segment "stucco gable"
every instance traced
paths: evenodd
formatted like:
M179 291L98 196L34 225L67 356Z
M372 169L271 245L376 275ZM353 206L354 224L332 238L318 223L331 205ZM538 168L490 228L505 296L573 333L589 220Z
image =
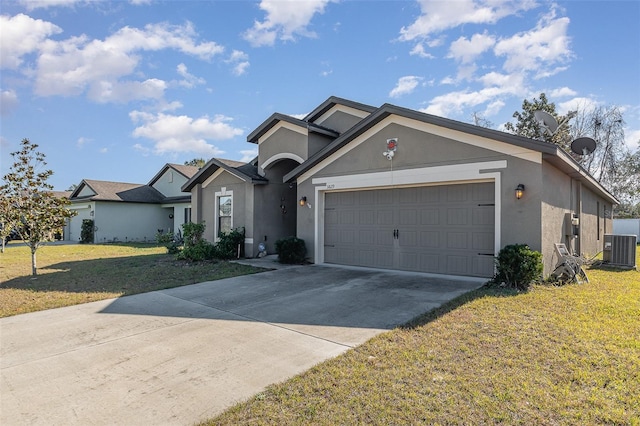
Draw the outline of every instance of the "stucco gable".
M257 162L254 160L248 163L245 163L232 160L220 159L213 158L182 186L182 192L189 192L198 184L202 184L215 174L222 169L242 180L254 184L264 184L269 182L258 174L257 166Z

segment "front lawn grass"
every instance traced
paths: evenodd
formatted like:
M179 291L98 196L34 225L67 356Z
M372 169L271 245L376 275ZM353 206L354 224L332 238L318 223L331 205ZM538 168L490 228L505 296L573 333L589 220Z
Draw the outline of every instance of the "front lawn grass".
M429 424L589 425L593 424L640 425L640 271L590 269L588 273L591 283L582 285L573 284L561 287L537 286L524 293L485 287L467 294L403 327L383 334L290 380L269 387L261 393L203 424L210 425L268 424L278 425Z
M148 244L122 244L56 245L44 246L37 251L38 277L31 277L31 261L29 248L18 242L11 242L0 258L0 317L66 306L134 294L220 279L262 271L262 269L228 262L201 262L191 263L175 260L175 256L166 254L166 248Z

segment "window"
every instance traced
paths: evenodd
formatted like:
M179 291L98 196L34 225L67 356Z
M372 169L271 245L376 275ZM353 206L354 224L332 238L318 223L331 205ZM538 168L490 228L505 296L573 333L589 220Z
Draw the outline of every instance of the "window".
M219 235L230 232L232 228L232 197L229 195L225 195L217 197L218 203L218 226L217 231Z
M190 223L191 221L191 208L184 208L184 222L182 223Z

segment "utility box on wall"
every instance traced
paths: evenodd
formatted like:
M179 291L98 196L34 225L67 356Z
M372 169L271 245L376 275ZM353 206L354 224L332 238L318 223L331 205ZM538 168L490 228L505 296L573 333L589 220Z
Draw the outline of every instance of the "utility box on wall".
M636 258L637 240L635 235L624 235L604 234L604 242L603 261L613 266L617 266L634 269L636 268Z

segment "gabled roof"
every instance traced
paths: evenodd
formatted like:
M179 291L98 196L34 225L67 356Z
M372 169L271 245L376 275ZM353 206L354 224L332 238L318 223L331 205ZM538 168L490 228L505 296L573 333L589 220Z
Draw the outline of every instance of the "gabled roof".
M331 96L325 101L317 107L302 120L309 122L313 122L336 105L342 105L359 110L369 113L374 112L377 108L373 106L368 105L345 99L334 96Z
M102 201L130 202L143 203L160 203L164 200L164 196L154 188L148 185L106 181L92 180L84 179L73 192L69 198L73 201L79 200ZM94 195L78 197L78 194L86 187L90 188L94 193Z
M225 170L244 181L254 184L265 184L269 181L258 174L257 165L255 159L248 163L231 160L213 158L206 163L201 169L184 184L181 188L183 192L190 192L193 187L197 184L205 181L220 169Z
M285 114L278 113L274 113L251 133L247 137L247 141L253 143L258 143L259 139L272 128L282 121L298 126L309 131L326 135L334 138L339 136L339 133L331 129L302 120L296 118Z
M581 166L566 153L556 145L519 136L495 130L477 126L408 109L389 104L384 104L332 142L298 166L284 177L284 182L291 182L320 162L356 138L375 125L391 115L396 115L450 129L518 146L535 151L541 152L545 160L574 178L578 179L613 203L618 204L618 200L601 185Z
M150 181L147 185L151 186L170 168L176 171L181 174L188 179L194 176L198 172L199 168L195 166L183 165L170 163L166 163L160 170Z

